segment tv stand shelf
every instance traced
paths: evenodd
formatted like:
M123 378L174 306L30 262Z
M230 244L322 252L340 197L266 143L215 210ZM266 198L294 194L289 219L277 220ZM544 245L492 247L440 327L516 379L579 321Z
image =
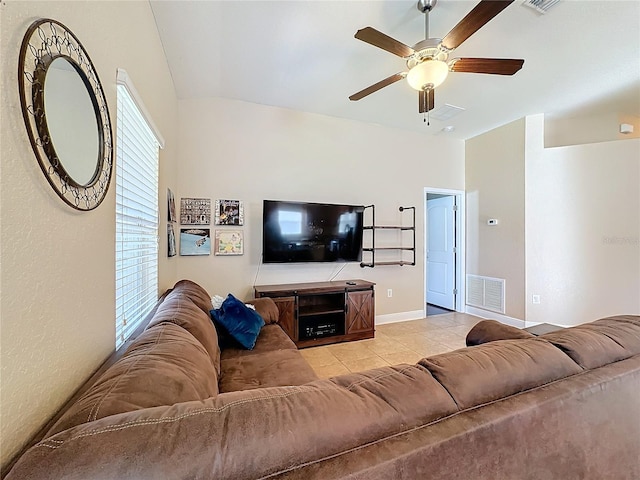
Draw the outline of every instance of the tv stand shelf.
M300 317L305 316L309 316L323 314L344 313L344 307L337 309L327 309L320 306L312 310L304 310L300 309L298 314Z
M374 283L362 280L352 280L348 281L338 281L255 286L255 298L269 297L273 299L280 311L280 325L299 348L315 346L374 337Z

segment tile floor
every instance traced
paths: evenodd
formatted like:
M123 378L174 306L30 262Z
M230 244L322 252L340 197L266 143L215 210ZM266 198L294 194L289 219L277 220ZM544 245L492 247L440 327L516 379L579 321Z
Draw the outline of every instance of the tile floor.
M302 354L320 378L326 378L346 373L402 363L415 363L423 357L439 354L464 347L466 335L471 328L482 319L471 315L452 312L416 320L380 325L376 327L375 338L370 339L302 349Z

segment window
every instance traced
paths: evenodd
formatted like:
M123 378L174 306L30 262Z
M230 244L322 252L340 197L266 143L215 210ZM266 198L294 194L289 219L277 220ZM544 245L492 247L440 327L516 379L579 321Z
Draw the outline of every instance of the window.
M159 149L162 145L162 140L156 133L136 92L124 71L118 69L117 104L116 154L116 262L115 266L116 280L116 349L120 347L137 328L156 303L158 296L158 173Z
M300 235L302 231L302 213L298 211L294 211L280 210L278 213L278 222L280 229L280 233L283 235Z
M352 232L354 227L357 223L357 212L349 212L340 214L339 219L338 232L341 234Z

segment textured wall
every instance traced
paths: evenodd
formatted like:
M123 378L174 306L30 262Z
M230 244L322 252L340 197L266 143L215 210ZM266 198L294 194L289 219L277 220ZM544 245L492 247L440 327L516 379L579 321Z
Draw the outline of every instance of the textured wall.
M462 141L386 128L359 122L224 99L199 99L180 102L180 129L181 163L177 196L240 199L245 202L245 255L239 256L179 257L178 276L198 281L213 294L225 295L230 292L245 297L252 296L252 285L358 278L376 282L378 291L386 293L376 295L376 315L424 310L424 248L423 243L424 187L464 189L464 145ZM417 265L413 267L391 266L361 269L358 264L328 264L262 265L262 203L264 199L376 205L377 223L394 225L401 221L398 205L416 206ZM391 245L396 239L379 232ZM393 298L386 297L388 287L394 290Z
M505 293L506 315L524 321L525 311L525 204L524 120L518 120L467 141L465 148L465 177L467 197L467 257L467 273L505 279ZM486 221L491 218L499 219L498 226L488 226Z
M0 245L1 375L0 422L2 426L1 461L4 465L113 350L115 344L114 303L115 198L113 184L103 204L93 212L79 213L66 206L53 192L40 170L28 140L21 115L17 79L19 46L28 26L37 18L48 17L61 21L77 35L90 55L102 82L110 108L115 139L116 67L125 68L134 81L155 121L165 136L167 147L161 154L161 199L165 198L166 185L175 175L177 101L149 5L145 2L1 2L0 65ZM161 257L161 289L175 281L175 264L166 259L166 255ZM166 219L166 202L161 202L161 216Z
M527 225L526 247L527 263L527 321L552 323L569 326L591 321L606 316L620 314L640 314L640 188L640 139L622 140L554 148L542 148L543 116L527 117L526 184L527 207L526 211ZM536 304L531 303L532 295L539 295L541 302Z
M640 117L626 114L612 113L589 116L566 118L554 118L544 117L544 146L548 148L563 146L608 142L616 140L626 140L634 138L640 138ZM624 123L634 126L634 133L626 134L620 133L620 126Z
M551 148L545 148L545 120L542 114L527 117L467 141L466 146L467 233L467 272L507 279L506 285L507 315L533 324L545 322L569 326L616 314L638 314L640 310L640 181L640 140L633 139ZM487 227L487 218L499 218L498 227ZM539 295L541 303L532 304L532 295Z

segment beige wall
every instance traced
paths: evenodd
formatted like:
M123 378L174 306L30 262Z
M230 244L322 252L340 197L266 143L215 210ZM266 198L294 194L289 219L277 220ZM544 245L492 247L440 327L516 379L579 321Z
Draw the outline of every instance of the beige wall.
M543 115L534 115L494 130L466 142L467 236L467 273L506 278L506 315L533 324L546 322L569 326L620 313L636 314L640 312L640 169L640 139L617 140L615 131L610 132L612 141L545 149L546 135L558 125L547 126ZM570 129L555 132L559 137L578 139L583 132L575 122ZM488 218L497 218L501 223L495 228L485 225ZM532 295L540 295L540 304L532 304ZM583 126L590 121L584 118Z
M518 120L467 141L465 147L466 221L466 273L505 279L505 315L524 321L525 311L525 199L524 130L524 120ZM491 218L499 220L498 226L488 226L486 221Z
M546 148L554 147L606 142L617 140L625 140L633 138L640 138L640 117L627 114L610 113L593 116L587 116L571 118L545 118L544 125L544 144ZM620 126L624 123L634 126L634 133L626 134L620 133Z
M192 279L200 283L212 294L225 295L230 292L245 298L251 298L253 284L266 284L363 278L377 283L376 314L385 315L424 309L424 275L423 248L424 187L464 189L464 146L462 141L423 135L340 119L230 100L211 98L180 102L180 167L176 197L194 197L239 199L245 202L245 255L238 257L178 257L178 277ZM358 264L261 265L262 203L263 199L275 199L337 203L375 204L379 224L396 224L402 220L397 209L400 205L417 206L417 265L413 267L391 266L361 269ZM393 288L394 296L388 299L385 291Z
M555 148L542 148L543 116L539 115L527 119L527 148L526 152L527 202L527 321L574 325L616 314L640 314L640 158L640 139L633 139ZM531 296L540 295L541 304L531 304Z
M35 2L1 1L0 66L0 245L1 375L0 422L2 426L1 461L4 465L110 353L115 346L114 305L114 271L115 199L113 183L103 204L92 212L78 213L65 205L53 192L40 170L30 146L21 115L18 93L17 71L19 47L28 26L39 17L51 17L67 25L79 38L90 55L104 87L111 114L115 138L116 116L116 67L125 68L136 85L147 107L165 138L168 147L161 153L161 199L165 198L166 185L175 177L177 102L151 11L147 2ZM172 283L176 275L176 262L170 262L165 255L160 257L160 284L163 289ZM165 200L161 205L161 218L166 218ZM166 252L166 241L162 235L162 246Z

